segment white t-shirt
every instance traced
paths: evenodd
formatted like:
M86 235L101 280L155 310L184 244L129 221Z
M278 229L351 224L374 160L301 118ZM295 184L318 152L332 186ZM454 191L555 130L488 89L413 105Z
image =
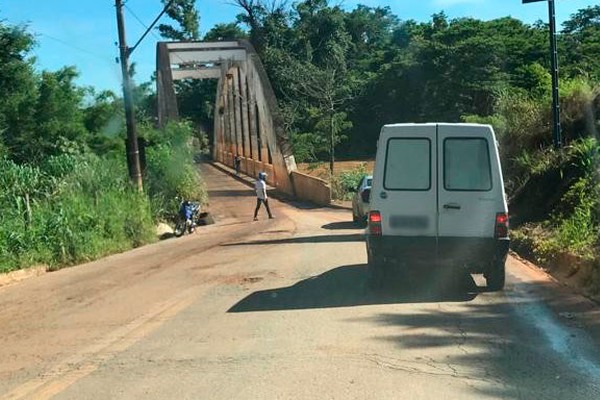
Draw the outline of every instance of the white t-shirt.
M255 183L255 189L258 200L259 199L267 200L267 195L266 191L267 189L266 184L265 182L261 180L257 180Z

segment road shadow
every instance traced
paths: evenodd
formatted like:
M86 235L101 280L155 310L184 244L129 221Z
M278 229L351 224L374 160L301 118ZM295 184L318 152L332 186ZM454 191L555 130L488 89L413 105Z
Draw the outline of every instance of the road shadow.
M175 237L174 233L172 232L165 232L159 236L159 240L165 240L170 239Z
M207 194L211 197L209 198L226 197L255 197L255 195L253 191L249 190L209 190Z
M326 224L321 227L321 228L329 230L337 230L358 229L362 228L357 223L350 221L344 221L340 222L335 222Z
M361 234L349 234L347 235L322 235L303 237L296 237L280 239L264 240L258 240L239 242L222 244L221 247L242 246L264 245L287 244L295 244L318 243L355 242L364 242L364 236Z
M367 267L364 263L335 268L322 274L301 281L291 286L254 292L230 308L228 312L234 313L260 311L290 310L343 307L380 304L442 302L467 302L473 300L480 291L475 282L470 275L466 274L459 280L454 280L455 284L450 284L433 274L429 277L409 282L398 281L388 285L381 290L374 291L367 288Z
M274 193L273 197L277 198L280 202L301 210L310 210L323 209L327 207L308 202L300 201L293 199L281 194L282 193L276 194Z
M597 398L600 391L600 361L598 349L584 339L578 342L579 331L567 328L544 304L534 297L523 297L515 304L514 294L499 293L490 296L485 302L472 302L463 304L460 308L432 308L382 313L367 317L347 320L359 324L374 324L382 327L382 334L373 336L372 340L387 342L397 346L390 354L410 354L414 351L428 361L414 365L425 370L431 366L448 375L480 383L471 387L477 398L528 399L586 399Z

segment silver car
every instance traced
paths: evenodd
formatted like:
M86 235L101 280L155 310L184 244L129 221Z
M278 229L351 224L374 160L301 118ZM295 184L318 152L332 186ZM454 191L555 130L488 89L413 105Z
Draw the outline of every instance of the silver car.
M369 206L371 188L373 176L368 174L367 176L363 177L357 187L354 189L355 193L352 200L352 208L353 220L355 223L359 223L364 224L366 221L368 213L370 209L370 204Z

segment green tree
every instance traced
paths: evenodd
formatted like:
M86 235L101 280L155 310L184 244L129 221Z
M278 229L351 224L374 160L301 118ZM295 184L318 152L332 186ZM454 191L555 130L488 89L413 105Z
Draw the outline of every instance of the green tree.
M203 40L208 41L217 41L239 39L245 39L248 37L247 33L242 30L237 22L235 23L223 23L215 25L212 29L207 32L203 39Z
M351 117L354 124L350 142L359 145L352 148L374 149L375 141L382 124L396 122L416 122L436 120L459 121L465 114L489 115L493 112L497 93L510 86L520 86L527 90L533 89L542 90L544 74L537 68L523 69L529 65L541 65L545 64L547 34L543 26L536 25L530 26L512 18L502 18L490 21L484 21L468 18L450 20L442 13L433 16L430 22L421 23L406 21L396 25L392 33L390 49L384 52L379 68L370 69L372 76L363 95L357 99L356 111Z
M27 145L27 137L32 136L35 128L34 111L38 88L33 64L34 60L26 57L35 45L33 36L27 32L25 26L11 26L0 22L0 80L0 142L4 153L18 159L26 159L26 152L22 151Z
M273 47L282 48L288 45L290 31L288 23L290 18L290 14L288 8L288 0L273 0L269 2L268 0L232 0L232 3L243 11L237 17L237 21L249 27L249 39L260 56L264 57L267 49Z
M36 158L51 155L56 155L67 152L81 152L87 139L87 131L84 124L84 116L81 108L84 95L84 90L75 85L74 80L78 75L74 67L66 67L56 72L43 71L39 87L39 94L34 115L37 125L35 136L29 150L30 156Z
M103 91L97 94L91 89L88 95L89 99L89 105L83 109L83 115L84 125L89 133L88 146L97 154L105 154L111 151L119 150L123 150L124 138L124 114L121 100L113 91Z
M373 74L385 60L386 51L389 49L392 38L392 34L399 25L398 17L394 15L389 7L379 7L373 8L362 5L358 5L356 9L345 15L345 25L351 41L348 58L348 66L362 75L367 74Z
M336 156L336 147L346 138L344 134L352 125L345 110L354 96L353 87L347 81L345 68L338 68L336 64L331 64L326 68L322 68L311 63L289 60L286 72L292 79L288 82L290 98L300 96L308 101L307 115L312 123L311 129L321 140L310 139L316 144L322 144L315 150L324 150L328 153L330 172L333 176Z
M564 55L561 60L562 70L571 76L576 76L582 74L587 75L596 80L600 80L600 50L600 5L585 8L572 15L570 19L564 22L561 37L560 55Z
M162 24L157 27L161 35L167 39L183 41L188 40L199 40L199 25L200 17L195 5L195 0L174 0L170 7L167 10L167 15L172 19L178 23L179 27L177 28L167 24ZM161 0L164 5L168 4L170 0Z
M346 69L346 58L350 45L351 38L346 30L345 21L345 12L339 7L329 7L326 0L306 0L297 4L295 10L297 15L294 22L294 27L298 36L296 45L300 58L318 66L324 66L335 64L337 68Z

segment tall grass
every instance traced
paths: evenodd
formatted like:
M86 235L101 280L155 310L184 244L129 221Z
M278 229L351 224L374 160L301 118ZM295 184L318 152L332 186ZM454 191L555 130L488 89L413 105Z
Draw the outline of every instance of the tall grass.
M206 191L193 163L190 147L192 131L188 123L172 124L163 131L149 132L158 137L147 152L148 164L145 176L145 191L141 194L130 185L123 154L99 156L92 154L55 156L35 165L20 165L5 158L0 158L0 208L2 212L0 227L0 273L44 263L52 268L84 262L155 241L155 224L177 211L176 195L199 201L206 201Z
M134 190L128 182L124 163L115 157L102 158L92 155L79 156L61 156L52 158L40 166L19 165L4 159L0 168L0 183L3 187L0 203L3 213L0 229L0 271L4 272L36 264L46 264L53 268L90 260L115 252L135 247L154 240L154 224L147 197Z

